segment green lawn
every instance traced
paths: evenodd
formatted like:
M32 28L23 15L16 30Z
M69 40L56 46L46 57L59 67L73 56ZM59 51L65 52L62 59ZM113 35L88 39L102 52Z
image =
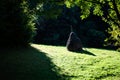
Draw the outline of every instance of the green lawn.
M42 45L32 44L30 48L22 49L12 49L2 50L0 53L0 64L1 62L0 69L0 73L2 73L2 77L13 80L64 80L62 79L71 80L120 80L120 53L115 51L109 50L100 49L92 48L85 48L88 50L80 53L76 52L71 52L67 51L65 47L59 46L54 46Z
M0 80L57 80L62 78L58 75L58 73L54 71L52 70L54 70L54 66L55 66L51 61L51 60L47 55L46 57L46 53L42 52L39 50L38 50L34 47L30 47L28 48L11 48L3 50L0 50Z

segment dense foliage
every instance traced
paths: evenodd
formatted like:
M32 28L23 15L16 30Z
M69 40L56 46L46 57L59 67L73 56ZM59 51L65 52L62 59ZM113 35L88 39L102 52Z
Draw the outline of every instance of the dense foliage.
M79 16L81 15L80 12L81 10L77 6L70 8L68 8L65 6L58 7L56 4L55 8L56 7L59 9L57 10L61 10L61 12L57 18L51 18L53 19L49 18L49 19L44 16L44 15L38 18L38 20L39 24L36 25L37 29L37 35L35 37L35 41L33 42L38 43L48 44L61 45L66 45L66 44L68 37L69 33L71 32L70 27L71 26L73 26L73 31L79 36L82 41L82 44L83 42L84 46L95 47L103 47L104 41L105 37L106 39L106 34L105 30L107 29L107 24L104 23L106 22L104 22L98 17L92 15L88 18L87 19L82 21ZM55 9L53 8L55 7L51 8L51 9ZM44 5L47 6L49 5Z
M1 36L0 43L3 47L4 44L5 46L8 45L24 45L29 44L32 40L35 33L35 25L38 12L40 14L41 14L41 12L39 12L41 9L41 5L49 3L54 4L58 3L59 4L58 2L54 2L54 0L16 0L18 1L14 0L10 0L4 1L5 0L0 0L0 10L1 8L0 13L0 34ZM47 16L51 16L53 15L49 15ZM45 12L46 13L42 13L43 14L47 13ZM54 12L56 12L55 10Z
M33 36L35 33L34 22L33 24L34 19L33 16L28 8L28 3L24 0L10 0L4 1L6 0L0 0L0 36L1 34L0 42L1 46L2 44L6 46L7 45L25 45L32 41Z
M41 43L60 44L65 45L67 39L70 32L70 26L72 25L74 30L82 40L83 44L91 46L98 47L103 46L104 42L105 37L110 37L105 40L110 43L109 45L115 46L119 47L120 45L120 21L119 14L120 16L119 9L119 1L117 0L95 0L97 1L91 0L85 0L87 1L79 0L73 0L75 1L67 0L63 1L45 0L24 0L18 1L14 0L10 0L6 1L2 0L0 2L0 10L1 8L0 15L0 33L1 37L0 41L1 45L2 43L8 45L12 44L17 45L25 45L31 42L35 33L35 25L37 29L37 35L35 38L34 42ZM108 26L108 25L101 21L102 20L109 24L110 28L109 26L108 32L110 35L106 34L105 30ZM64 6L65 5L61 6L58 4L63 4L64 1L65 3L69 9ZM87 18L86 20L80 20L82 19L84 19ZM80 19L79 16L82 18ZM57 15L60 14L59 16ZM36 25L34 24L37 23Z
M106 39L106 42L107 40L110 44L111 45L120 47L120 4L119 6L120 2L119 0L73 0L75 1L70 0L66 0L65 3L67 6L67 7L71 7L75 5L79 6L79 7L81 10L82 15L80 17L83 19L87 17L91 14L93 14L101 17L103 21L104 21L110 25L111 26L108 30L108 34L109 32L110 34L109 38Z

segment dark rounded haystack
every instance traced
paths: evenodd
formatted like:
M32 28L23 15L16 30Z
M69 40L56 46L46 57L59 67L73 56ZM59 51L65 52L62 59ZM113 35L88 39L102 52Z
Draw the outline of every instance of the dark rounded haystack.
M69 51L81 51L82 49L82 43L79 37L73 32L71 32L68 39L66 46Z

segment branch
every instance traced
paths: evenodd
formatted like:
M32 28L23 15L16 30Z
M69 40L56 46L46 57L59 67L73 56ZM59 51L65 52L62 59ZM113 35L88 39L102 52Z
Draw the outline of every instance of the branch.
M108 14L109 17L108 20L110 19L113 23L114 21L114 25L115 24L119 27L120 26L119 23L116 22L115 19L114 19Z
M119 11L117 7L117 5L115 1L116 0L110 0L111 3L112 2L114 8L113 9L109 7L109 9L111 9L115 11L119 22L116 22L115 18L114 20L108 13L109 18L107 18L103 17L108 21L109 21L109 19L115 23L113 24L116 24L120 29L120 23L119 25L120 19L120 15ZM104 3L99 2L101 1L90 0L85 0L88 2L92 2L90 3L101 5L99 6L104 7ZM105 1L105 3L106 5L106 2L109 3L109 1Z
M117 17L120 22L120 16L119 11L117 7L117 5L115 1L116 0L112 0L113 6L117 16Z
M103 4L98 1L93 0L89 1L91 0L87 0L85 1L90 2L94 4L98 4L102 6Z

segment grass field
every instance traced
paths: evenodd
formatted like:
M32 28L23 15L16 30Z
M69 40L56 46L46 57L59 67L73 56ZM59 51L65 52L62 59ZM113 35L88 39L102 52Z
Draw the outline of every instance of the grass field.
M54 46L42 45L32 44L30 48L22 49L12 49L2 50L0 53L0 64L1 62L0 68L1 78L4 78L14 80L65 80L63 79L70 80L120 80L120 53L115 51L102 49L90 48L86 48L87 50L80 53L76 52L71 52L67 51L65 47L59 46Z

